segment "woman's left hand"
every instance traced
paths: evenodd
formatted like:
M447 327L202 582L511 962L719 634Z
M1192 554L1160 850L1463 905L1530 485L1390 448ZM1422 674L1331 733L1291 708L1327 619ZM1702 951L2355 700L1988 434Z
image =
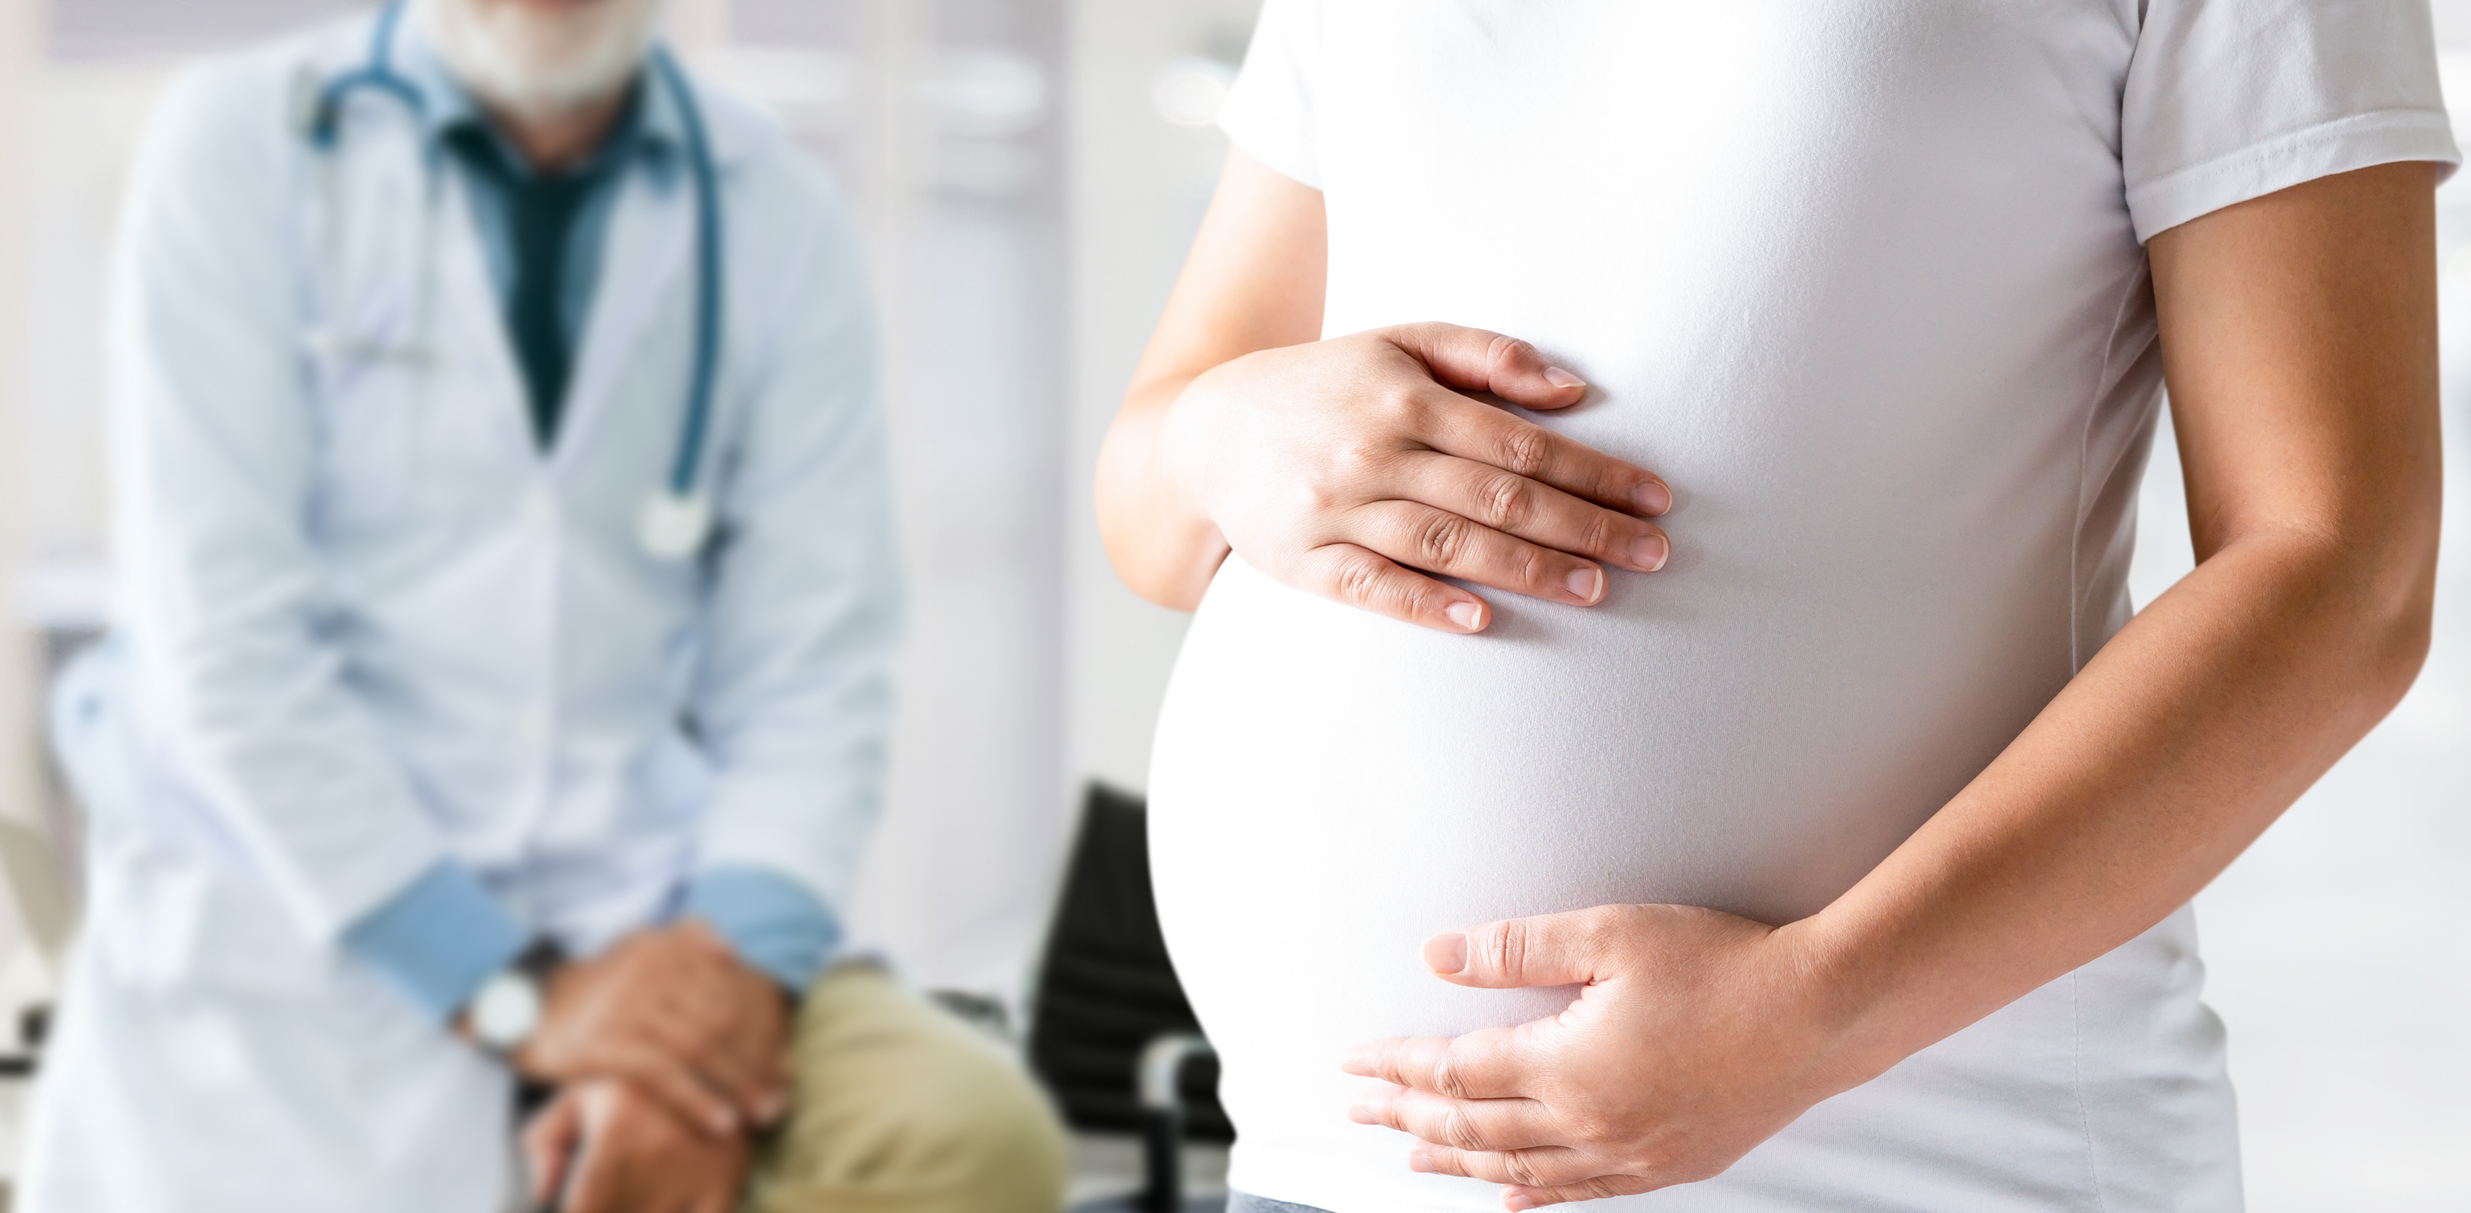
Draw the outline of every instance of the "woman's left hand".
M1672 905L1621 905L1491 924L1427 941L1423 957L1438 976L1479 989L1581 984L1577 1001L1552 1018L1450 1038L1389 1039L1358 1046L1342 1063L1346 1070L1390 1085L1359 1100L1350 1117L1422 1138L1408 1160L1413 1169L1505 1183L1505 1206L1512 1210L1647 1191L1715 1176L1820 1100L1871 1078L1876 1071L1854 1060L1847 1000L1833 993L1801 930L1773 928L1719 911Z

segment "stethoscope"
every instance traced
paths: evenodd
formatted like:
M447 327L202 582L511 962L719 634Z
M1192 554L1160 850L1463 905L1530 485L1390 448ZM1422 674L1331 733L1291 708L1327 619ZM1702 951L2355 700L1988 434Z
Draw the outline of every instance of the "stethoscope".
M666 49L656 46L649 57L652 71L679 105L697 208L697 292L692 369L683 428L667 481L647 495L636 517L636 539L648 556L669 561L683 560L702 550L715 524L711 498L698 481L716 381L722 315L722 218L715 170L700 109L679 67ZM426 103L415 85L392 67L391 50L405 0L391 0L375 20L367 63L310 92L302 124L307 138L319 151L332 152L339 142L342 104L355 90L373 90L394 97L417 118L426 115Z

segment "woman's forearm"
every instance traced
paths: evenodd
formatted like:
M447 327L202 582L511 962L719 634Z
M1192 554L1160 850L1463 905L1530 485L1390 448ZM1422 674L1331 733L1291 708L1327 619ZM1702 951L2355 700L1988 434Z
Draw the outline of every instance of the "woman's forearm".
M1344 1070L1394 1085L1366 1091L1349 1116L1414 1134L1416 1169L1512 1184L1514 1209L1708 1179L1806 1112L2145 930L2191 896L2400 695L2427 644L2434 486L2406 459L2404 526L2370 531L2347 552L2324 531L2262 529L2227 542L2109 643L1998 760L1869 875L1818 915L1774 929L1714 910L1674 905L1605 906L1469 926L1426 942L1423 959L1443 979L1467 988L1580 987L1579 996L1551 1017L1457 1036L1366 1041L1346 1057Z
M1166 463L1166 418L1194 379L1248 354L1322 337L1322 287L1328 242L1322 226L1322 193L1288 179L1240 151L1232 151L1174 288L1097 459L1097 523L1115 572L1141 597L1180 611L1195 609L1228 553L1228 543Z
M1167 465L1161 443L1165 418L1175 399L1196 375L1182 375L1136 386L1111 427L1099 454L1095 502L1103 545L1118 576L1137 593L1154 603L1179 610L1193 610L1230 548L1221 533L1176 482Z
M1793 926L1837 991L1860 1055L1880 1069L2136 936L2190 898L2224 868L2402 696L2419 667L2428 642L2434 526L2367 557L2323 536L2258 534L2220 550L2118 634L1999 759L1865 879L1818 916Z
M2403 696L2428 648L2441 489L2436 375L2433 222L2429 166L2396 163L2320 180L2226 210L2158 236L2151 247L2161 339L2200 565L2117 634L1992 765L1864 880L1816 918L1793 926L1878 1047L1871 1059L1890 1063L2139 934L2200 891Z
M1228 542L1169 468L1164 443L1165 422L1184 390L1205 373L1250 353L1313 341L1320 335L1326 252L1322 196L1232 149L1209 209L1100 454L1094 495L1103 544L1116 571L1129 587L1155 603L1184 611L1194 608L1229 550Z

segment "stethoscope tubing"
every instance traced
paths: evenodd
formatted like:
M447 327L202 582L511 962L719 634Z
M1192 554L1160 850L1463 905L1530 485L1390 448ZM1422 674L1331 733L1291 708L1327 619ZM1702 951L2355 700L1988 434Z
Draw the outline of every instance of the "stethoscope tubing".
M680 105L693 187L697 197L698 304L695 316L694 350L686 420L668 483L673 497L684 499L692 496L706 436L717 374L725 299L721 283L722 244L721 211L716 173L700 108L672 55L664 48L655 48L650 61Z
M391 47L403 13L403 0L390 0L374 21L366 64L325 84L318 95L309 126L309 141L321 151L333 151L339 141L341 102L354 91L371 87L395 97L416 116L426 116L426 103L414 85L392 69Z
M719 372L725 292L723 280L724 232L717 173L702 110L682 70L666 47L654 46L649 56L649 71L678 104L696 208L696 307L686 408L678 444L662 488L648 502L644 544L655 556L682 556L701 546L709 527L709 503L698 490ZM417 119L428 111L420 91L392 66L392 47L405 9L405 0L390 0L374 21L366 64L321 86L307 119L307 139L322 152L333 152L339 143L342 104L355 91L371 88L398 99ZM667 527L649 524L655 516L669 520Z

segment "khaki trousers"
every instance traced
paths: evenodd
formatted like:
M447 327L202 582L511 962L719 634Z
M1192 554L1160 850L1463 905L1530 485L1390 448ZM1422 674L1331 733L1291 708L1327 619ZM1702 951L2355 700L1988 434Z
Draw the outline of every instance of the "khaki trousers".
M803 1002L794 1032L794 1110L757 1157L744 1213L1057 1213L1067 1184L1065 1133L1049 1101L1005 1048L871 965L846 962L820 977Z

